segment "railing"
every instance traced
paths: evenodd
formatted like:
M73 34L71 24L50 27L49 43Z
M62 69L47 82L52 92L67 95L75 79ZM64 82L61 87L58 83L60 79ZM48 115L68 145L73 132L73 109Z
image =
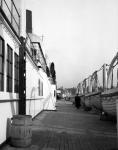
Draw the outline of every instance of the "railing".
M77 89L78 92L81 96L82 94L85 95L90 93L99 92L103 92L110 89L118 88L118 52L111 62L110 65L104 64L100 69L96 71L91 75L87 78L86 78L81 82L78 84Z
M46 73L46 66L47 66L45 58L41 48L40 43L36 42L32 42L31 38L30 37L28 33L27 35L26 42L26 46L29 53L36 65L38 65L38 63L40 63L42 68L43 68L43 69Z
M118 87L118 52L117 54L113 59L110 65L110 68L108 74L107 85L108 89L110 89Z
M87 95L85 94L90 94L96 92L100 92L105 91L103 90L107 88L107 82L106 84L107 80L106 82L107 75L108 65L104 64L99 70L93 72L93 74L89 76L90 77L84 79L83 81L79 83L77 87L80 95L82 94Z
M37 53L37 58L36 56L37 61L39 61L40 62L42 67L45 72L46 72L46 68L47 64L42 50L41 46L39 42L33 42L33 44L36 49Z
M30 55L35 63L37 64L37 59L36 58L37 52L33 44L32 45L32 41L29 35L30 34L27 34L26 39L26 47Z
M11 25L19 37L20 33L20 16L18 11L13 1L14 0L0 0L0 7L1 9L4 13Z

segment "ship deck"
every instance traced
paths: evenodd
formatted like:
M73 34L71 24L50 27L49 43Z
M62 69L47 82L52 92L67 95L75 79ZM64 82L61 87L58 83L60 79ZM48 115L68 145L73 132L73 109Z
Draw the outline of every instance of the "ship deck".
M27 150L116 150L117 146L117 136L116 123L106 120L100 120L100 116L94 112L92 111L88 111L90 112L84 111L81 107L80 109L76 109L74 105L70 102L61 100L57 102L57 110L55 111L44 111L34 118L33 123L33 129L32 144L31 148L24 148ZM7 145L5 149L6 150L21 150L23 149L14 148Z

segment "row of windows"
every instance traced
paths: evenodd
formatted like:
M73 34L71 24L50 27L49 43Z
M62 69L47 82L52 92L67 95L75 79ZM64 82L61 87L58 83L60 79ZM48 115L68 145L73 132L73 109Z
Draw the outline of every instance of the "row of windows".
M7 65L6 76L7 80L6 81L6 88L7 86L6 91L8 92L12 92L13 82L13 50L7 43L7 57L6 61L7 59L6 63ZM4 73L5 59L4 54L5 56L5 43L4 39L0 37L0 91L4 91ZM19 89L18 90L19 80L19 59L18 55L14 52L14 92L17 93L18 93Z
M14 65L13 62L13 50L7 43L7 57L6 62L7 66L6 75L6 91L8 92L12 92L13 86L13 68L14 70L14 92L17 93L18 93L19 89L19 57L14 51ZM4 74L5 68L4 70L5 62L5 56L4 58L5 52L5 40L4 42L3 38L0 37L0 91L4 91ZM39 82L39 96L43 96L43 83L40 79Z

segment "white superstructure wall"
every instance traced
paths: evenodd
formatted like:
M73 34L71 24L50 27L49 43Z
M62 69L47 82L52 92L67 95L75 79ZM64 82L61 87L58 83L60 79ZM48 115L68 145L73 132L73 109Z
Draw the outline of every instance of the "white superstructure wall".
M12 92L7 92L7 45L10 45L11 49L12 47L13 53L13 67L14 65L14 53L19 53L19 42L15 39L16 38L12 36L10 29L5 26L4 24L0 24L0 36L4 41L4 47L5 45L4 50L4 90L2 91L0 91L0 144L6 140L6 136L7 137L9 136L7 130L7 126L8 118L12 118L13 116L14 115L18 113L18 101L19 97L17 93L14 92L14 68L13 71L13 78L12 83L13 81L12 85L13 84L12 88Z
M0 91L0 144L4 142L10 135L9 121L13 116L18 114L18 108L19 96L18 92L15 92L15 58L14 58L16 53L19 56L20 39L14 34L14 32L8 24L3 17L0 16L0 36L4 41L4 73L3 71L4 77L3 81L4 79L3 85L4 83L4 87L3 91ZM31 115L33 117L42 111L42 110L47 109L54 110L55 105L49 105L52 107L45 107L52 103L56 104L52 102L56 100L55 98L54 93L56 86L51 84L48 77L46 73L42 68L38 68L36 64L28 52L26 52L26 114ZM15 1L17 5L15 6L19 6L18 10L20 10L21 18L21 31L20 35L25 37L26 39L26 25L25 27L26 21L26 9L21 0L15 0ZM11 79L12 84L12 88L10 92L7 91L8 82L7 81L7 73L8 69L7 67L8 59L7 61L8 53L8 44L11 48L13 53L12 54L12 59L13 57L12 64L12 81Z

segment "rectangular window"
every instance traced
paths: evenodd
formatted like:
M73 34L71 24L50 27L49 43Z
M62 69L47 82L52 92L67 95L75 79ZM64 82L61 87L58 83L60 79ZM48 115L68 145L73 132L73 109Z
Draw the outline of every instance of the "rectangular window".
M41 96L43 96L43 81L41 84Z
M0 91L4 91L4 47L5 49L4 45L4 41L0 36Z
M43 96L43 81L42 83L39 79L39 96Z
M13 76L12 73L13 75L12 69L13 71L13 51L11 47L7 44L7 92L12 92L12 80Z
M17 54L15 52L14 57L14 92L17 93L19 92L19 58Z
M40 95L40 78L38 83L39 87L39 97Z

